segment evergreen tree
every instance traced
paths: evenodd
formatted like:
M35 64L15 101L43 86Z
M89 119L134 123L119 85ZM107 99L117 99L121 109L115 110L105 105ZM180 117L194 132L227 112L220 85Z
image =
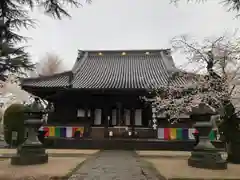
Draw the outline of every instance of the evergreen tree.
M2 0L0 3L0 59L0 76L2 80L7 73L16 73L20 75L25 74L26 70L31 70L34 68L34 64L30 61L28 53L24 52L24 47L17 47L17 43L21 42L26 39L15 32L23 26L26 27L29 25L33 25L33 21L30 19L28 17L27 11L20 6L10 0Z
M229 6L229 10L231 10L239 12L240 10L240 0L227 0L223 1L225 4L225 5Z
M25 52L23 47L18 48L16 47L11 43L5 43L7 42L3 43L1 48L2 48L0 59L0 79L3 80L9 72L10 73L15 73L19 75L19 76L27 74L26 73L26 71L35 69L34 68L34 65L30 60L28 53Z
M238 13L240 10L240 0L218 0L220 4L224 5L224 6L228 7L229 12L230 11L234 11ZM203 3L209 1L211 0L185 0L186 3L186 1L189 2ZM183 0L170 0L170 2L174 3L178 3L180 1L185 1ZM239 16L239 15L240 14L236 15Z
M31 62L29 58L29 53L25 52L24 47L17 47L17 44L23 41L27 41L27 38L20 35L15 33L22 28L34 27L35 23L34 20L29 17L29 10L33 10L34 7L43 7L47 15L51 15L52 17L60 19L65 16L70 17L69 13L63 8L69 5L73 5L77 7L81 6L80 0L0 0L0 78L2 78L5 74L10 72L14 73L18 73L20 75L25 74L29 70L33 70L35 65ZM89 2L91 0L85 0Z

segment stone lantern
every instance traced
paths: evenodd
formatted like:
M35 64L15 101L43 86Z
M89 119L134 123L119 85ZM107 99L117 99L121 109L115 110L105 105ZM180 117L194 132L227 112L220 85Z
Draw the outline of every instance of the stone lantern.
M209 138L210 131L211 131L213 126L211 121L211 116L215 114L216 114L212 107L207 104L203 103L201 103L197 106L192 108L191 117L191 121L195 122L194 127L198 130L199 134L199 141L197 145L194 148L189 159L188 160L188 165L194 167L198 168L215 169L226 169L227 167L226 156L225 158L226 152L222 152L214 147Z
M40 141L38 139L38 130L43 124L43 111L35 109L30 108L30 109L24 112L26 116L25 125L28 134L25 142L17 148L17 153L11 159L11 164L14 165L27 165L40 164L47 163L48 161L48 154L46 154L45 149L42 145Z

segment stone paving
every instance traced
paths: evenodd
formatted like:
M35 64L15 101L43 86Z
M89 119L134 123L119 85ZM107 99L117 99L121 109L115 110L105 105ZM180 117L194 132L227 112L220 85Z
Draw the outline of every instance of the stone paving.
M85 163L77 170L75 172L68 180L159 180L156 173L149 167L144 164L138 157L135 152L127 151L100 151L96 156L85 161Z

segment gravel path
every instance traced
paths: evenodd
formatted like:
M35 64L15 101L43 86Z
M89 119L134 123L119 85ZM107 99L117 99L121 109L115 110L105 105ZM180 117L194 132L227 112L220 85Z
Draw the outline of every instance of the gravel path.
M156 173L142 162L140 160L134 152L128 151L101 151L97 156L86 161L68 180L158 180Z

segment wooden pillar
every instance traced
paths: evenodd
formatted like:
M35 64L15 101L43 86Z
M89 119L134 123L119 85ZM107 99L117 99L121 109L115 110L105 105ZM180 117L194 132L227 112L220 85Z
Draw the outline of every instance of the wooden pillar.
M84 121L87 122L88 118L88 108L86 106L84 109L85 114L84 112Z
M83 137L84 137L88 136L89 132L90 127L89 129L88 115L88 109L86 106L84 109L84 123L83 121L81 125L84 125L84 132Z
M91 108L90 112L91 110L90 115L90 125L94 125L95 113L95 109Z
M121 104L117 103L116 110L116 125L119 126L120 124L120 105Z
M103 125L104 127L104 108L101 108L101 127Z
M103 109L103 114L102 112L103 116L104 130L104 137L108 137L108 107L105 106Z
M109 111L109 115L110 117L108 125L109 126L111 127L112 125L112 108L110 106Z
M89 129L89 137L91 135L92 131L92 126L94 125L95 113L95 109L91 108L90 111L90 116Z
M135 110L133 107L130 111L130 122L133 133L135 130Z
M120 124L121 126L125 126L126 124L125 125L124 113L124 109L123 104L120 109Z

